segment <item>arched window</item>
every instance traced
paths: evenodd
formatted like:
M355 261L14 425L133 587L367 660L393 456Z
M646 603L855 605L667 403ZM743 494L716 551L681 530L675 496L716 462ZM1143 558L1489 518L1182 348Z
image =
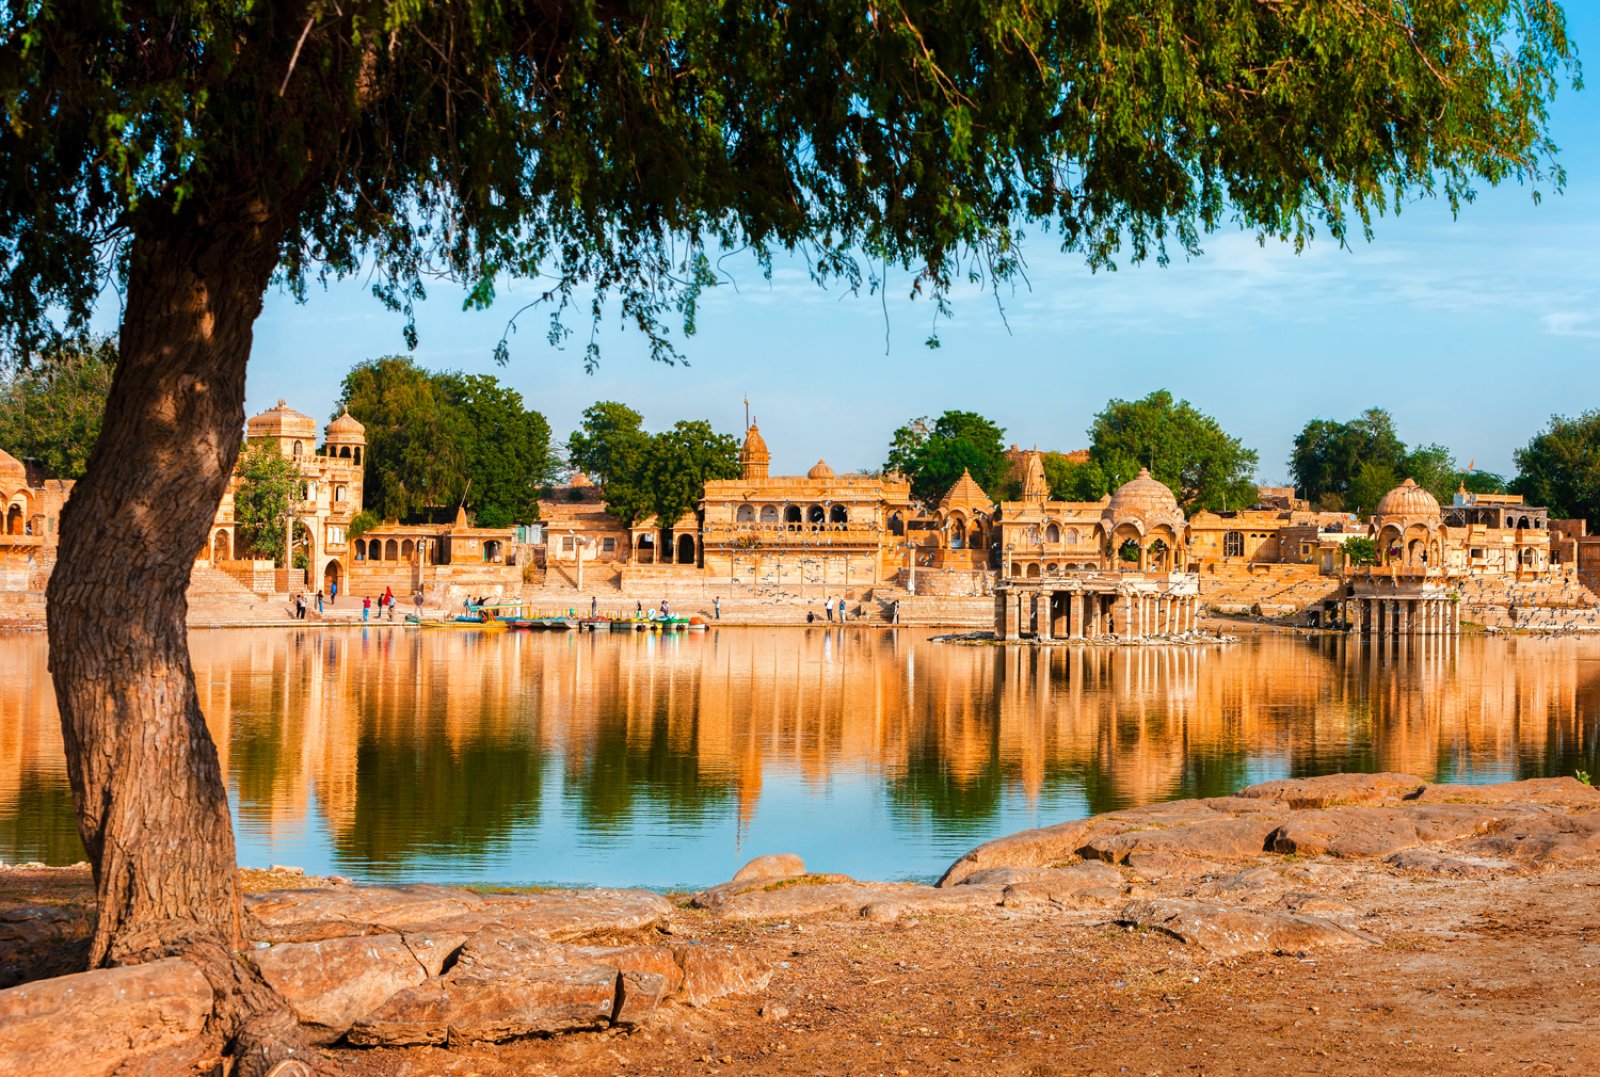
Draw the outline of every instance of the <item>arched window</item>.
M740 504L736 511L736 522L742 524L749 524L755 522L755 512L754 507L748 504Z
M1528 529L1530 525L1528 516L1522 516L1517 523L1518 529Z
M905 533L905 527L903 519L900 513L896 512L890 515L889 522L889 529L891 533L897 536L903 536Z
M384 559L388 561L394 561L398 560L398 542L394 539L390 539L385 542L384 549Z
M348 460L352 455L350 446L342 446L339 450L338 454L340 458Z
M20 535L24 533L24 514L20 505L14 504L7 509L5 533L15 535Z
M1244 542L1242 533L1230 531L1225 534L1223 546L1223 553L1225 557L1242 557L1244 553Z
M401 544L401 558L409 562L414 556L415 545L413 540L407 539Z
M1076 546L1080 541L1080 533L1074 528L1069 528L1064 531L1062 538L1062 542L1070 546Z
M1027 578L1039 578L1040 574L1040 567L1038 563L1031 563L1027 566L1026 573Z
M846 524L848 521L848 513L845 505L833 505L829 512L829 522L835 524Z
M224 529L219 529L215 534L212 546L212 559L214 563L224 561L231 560L231 546L229 533Z
M301 459L303 454L303 445L301 441L295 440L292 446L292 457L297 461Z
M783 512L783 522L786 524L799 524L802 520L802 511L800 507L795 505L785 505Z
M344 485L337 485L335 488L335 501L342 503L348 501L348 488Z
M825 512L822 506L813 504L808 507L806 515L806 520L809 524L816 525L824 523L826 519Z
M1053 522L1046 527L1044 537L1044 541L1049 544L1055 544L1061 542L1061 533L1060 528Z
M695 541L693 535L685 533L677 538L677 546L676 563L692 565L696 562Z
M362 455L362 450L359 446L354 449L354 461L357 465L361 465Z
M763 505L760 510L760 523L765 524L777 524L779 521L777 507L772 505Z
M357 538L354 543L354 559L358 562L364 562L366 559L366 543L364 539Z

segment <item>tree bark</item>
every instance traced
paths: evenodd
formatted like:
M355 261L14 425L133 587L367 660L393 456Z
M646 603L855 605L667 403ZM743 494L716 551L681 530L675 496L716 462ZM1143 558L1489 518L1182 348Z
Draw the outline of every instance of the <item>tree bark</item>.
M242 911L224 777L195 692L187 638L187 586L241 446L246 368L257 318L285 228L279 214L238 207L208 215L204 210L152 212L135 232L116 371L101 434L88 466L63 512L59 556L47 591L50 658L81 838L93 869L99 911L89 966L133 963L173 954L189 957L211 978L219 1000L214 1033L257 1056L236 1072L265 1072L283 1051L270 1043L283 1039L291 1055L303 1046L288 1008L234 955L241 945Z

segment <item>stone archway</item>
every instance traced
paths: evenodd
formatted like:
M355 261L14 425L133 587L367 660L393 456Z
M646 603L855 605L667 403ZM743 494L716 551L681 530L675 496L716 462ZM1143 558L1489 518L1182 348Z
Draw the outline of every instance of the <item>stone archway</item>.
M335 559L330 559L324 567L322 575L322 590L324 594L331 595L335 593L335 588L342 586L343 582L342 565Z
M214 564L232 560L231 537L227 529L218 529L214 536L211 548L211 559Z
M675 562L681 565L693 565L696 561L695 537L691 534L686 533L679 536L676 541L676 551Z

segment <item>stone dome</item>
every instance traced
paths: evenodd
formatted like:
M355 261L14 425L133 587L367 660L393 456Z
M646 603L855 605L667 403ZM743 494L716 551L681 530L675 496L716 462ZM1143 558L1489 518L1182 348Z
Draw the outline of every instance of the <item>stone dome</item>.
M0 448L0 485L8 488L19 487L26 485L26 469L22 462Z
M253 436L296 437L306 439L315 439L317 432L317 424L312 418L289 407L285 400L280 399L274 407L249 419L247 423L247 434Z
M813 479L829 479L835 477L835 472L825 461L819 460L807 473L807 477Z
M364 437L364 425L354 418L346 409L336 418L327 425L326 429L327 435L331 438L343 438Z
M769 452L768 447L760 433L758 426L753 421L748 428L742 451L746 454L765 454Z
M1145 521L1152 521L1182 517L1176 498L1169 488L1151 476L1148 470L1142 467L1137 477L1121 486L1112 494L1105 510L1107 515L1115 519L1135 518Z
M1379 517L1436 518L1440 516L1441 507L1435 496L1408 477L1401 485L1391 490L1380 499L1375 509L1375 515Z

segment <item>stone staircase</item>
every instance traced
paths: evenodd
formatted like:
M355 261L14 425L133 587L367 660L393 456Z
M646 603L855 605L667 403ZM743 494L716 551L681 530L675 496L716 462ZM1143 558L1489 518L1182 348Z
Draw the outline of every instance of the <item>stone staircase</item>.
M1461 596L1463 620L1498 629L1516 629L1600 631L1600 598L1585 585L1571 578L1520 580L1510 577L1481 577L1458 581L1457 588Z
M189 624L197 626L285 621L292 618L291 601L287 595L258 596L232 576L201 561L194 567L188 592L189 610Z
M1246 572L1238 570L1213 574L1204 572L1199 578L1201 600L1214 611L1227 614L1251 613L1257 606L1265 616L1292 616L1303 613L1310 606L1338 595L1342 584L1337 577L1322 575L1314 565L1272 565L1268 571Z

